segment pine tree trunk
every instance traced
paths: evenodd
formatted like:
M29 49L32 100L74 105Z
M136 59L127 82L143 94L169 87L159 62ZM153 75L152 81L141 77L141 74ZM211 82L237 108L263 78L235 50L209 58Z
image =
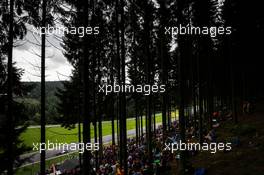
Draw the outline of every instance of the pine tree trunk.
M153 103L153 127L154 135L156 135L156 113L155 100Z
M100 162L103 158L103 140L102 125L102 114L99 114L99 124L98 128L99 132L99 154Z
M185 111L184 113L185 107L185 96L186 98L185 91L186 82L185 68L185 63L186 45L183 36L179 37L179 44L180 54L178 60L178 67L179 87L179 122L180 132L181 142L184 143L185 143L185 124L186 126L185 119ZM184 20L183 14L184 6L184 1L179 1L178 9L179 7L178 13L177 15L179 19L179 23L182 23ZM185 172L186 164L186 151L181 151L181 169L180 167L181 172Z
M115 102L114 97L115 97L113 93L112 92L110 99L111 97L111 107L110 112L111 110L110 114L111 112L111 123L112 127L111 125L112 129L111 127L112 131L112 145L115 145L115 122L114 107L115 109L114 100ZM114 65L113 58L112 59L111 72L110 79L112 87L114 86L114 74L113 76L114 71L113 69Z
M83 77L83 89L84 94L83 99L83 115L84 113L83 120L83 140L84 144L87 144L91 142L90 133L90 118L89 111L90 113L89 96L89 65L88 67L89 63L88 57L89 53L87 48L86 48L89 42L88 40L88 36L86 35L84 36L83 49L82 59L83 63L83 71L82 69ZM91 167L90 163L91 153L89 150L85 149L84 151L83 158L83 170L84 174L90 175L91 173ZM83 26L85 27L89 26L88 15L89 17L88 13L89 5L87 0L82 0L83 6L82 5L83 11Z
M136 98L135 103L135 120L136 134L136 144L140 143L139 142L139 134L138 119L138 106L137 102L138 103Z
M200 63L199 56L197 56L197 66L198 82L198 90L199 94L198 92L199 110L199 142L202 143L203 143L203 104L202 91L202 87L201 82L202 84L201 78L200 67Z
M119 0L116 0L115 8L115 14L116 30L115 28L116 36L116 45L117 69L117 80L119 85L121 85L121 70L120 61L121 63L120 56L120 43L119 26ZM117 103L118 103L117 107L118 111L117 128L118 137L119 155L119 161L122 168L123 162L123 155L121 145L123 145L123 135L122 130L123 132L122 125L122 120L121 122L122 116L122 102L121 93L118 93L118 99Z
M124 175L126 175L128 174L127 155L127 140L126 113L126 95L124 91L122 94L122 104L121 110L122 112L120 126L122 126L121 132L123 133L122 136L122 143L121 148L122 146L122 150L123 160L122 158L124 169ZM122 85L124 85L126 84L125 59L125 30L124 23L125 25L124 13L124 9L125 3L124 5L124 0L121 0L120 3L121 25L120 23L121 39L121 73L122 73L121 77L122 81Z
M146 80L147 84L151 84L151 70L150 65L152 65L150 49L150 39L151 41L150 34L150 25L151 21L149 11L149 7L148 9L149 4L147 1L143 4L145 5L144 14L144 36L145 34L144 43L144 48L145 66ZM148 153L148 157L150 162L152 161L152 117L151 110L152 98L152 94L150 91L150 95L146 96L146 133Z
M161 20L160 44L159 48L160 52L161 64L161 72L162 84L167 86L168 77L167 62L168 62L167 58L165 54L166 52L165 41L165 33L164 29L165 25L163 21L167 20L164 18L166 11L165 1L160 1ZM162 95L162 120L163 134L164 136L167 129L167 117L166 113L167 107L167 96L168 96L167 92L164 92Z
M41 48L41 143L44 145L46 141L46 137L45 130L46 121L45 108L46 108L45 103L45 95L46 97L45 90L45 51L45 43L46 37L44 33L45 32L43 29L41 39L42 39ZM42 9L42 27L46 27L46 6L47 1L45 0L43 0ZM41 168L41 174L45 175L45 162L46 160L45 155L46 153L44 149L42 149L41 154L41 165L40 170Z
M81 105L82 104L81 101L82 103L81 98L81 91L79 94L79 106L78 110L79 108L78 121L78 142L81 143L82 141L81 135L82 137L81 128L81 118L82 114ZM83 154L79 153L79 166L82 167L82 155ZM81 85L81 77L79 77L79 82ZM79 72L80 70L80 65L79 67Z
M97 129L98 131L97 126L97 121L95 118L93 123L94 129L94 143L98 143L98 138ZM95 151L95 157L96 169L100 168L99 167L99 158L98 151Z
M186 126L185 119L185 114L184 110L185 106L185 101L184 97L185 97L184 85L185 81L184 82L183 67L184 67L183 60L183 55L181 55L178 62L179 66L179 92L180 90L179 97L180 101L179 108L179 122L180 130L181 142L184 143L185 143L185 124ZM181 171L185 171L186 163L186 156L185 151L182 151L181 154Z
M13 175L14 173L13 169L14 157L13 142L12 142L14 138L14 127L13 122L14 124L13 113L13 67L13 38L14 32L13 34L14 16L13 17L14 9L14 0L10 0L10 13L8 41L9 42L8 55L8 80L7 95L8 103L7 120L9 127L8 126L9 130L7 135L8 141L8 146L7 150L8 154L8 164L7 171L8 175Z
M112 129L111 127L112 131L112 145L115 145L115 120L114 115L112 115L111 119L111 123L112 127L111 125Z

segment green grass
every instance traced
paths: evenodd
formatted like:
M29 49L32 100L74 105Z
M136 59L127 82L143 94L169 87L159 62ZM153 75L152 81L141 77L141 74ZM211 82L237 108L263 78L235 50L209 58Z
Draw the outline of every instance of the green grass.
M74 142L78 142L78 129L76 128L69 130L62 127L56 126L52 127L50 127L46 128L46 139L50 141L51 142L64 142L69 143ZM21 137L24 142L27 146L32 147L32 144L40 142L40 128L28 128L22 135ZM35 174L40 171L40 166L39 162L34 164L30 165L24 167L18 168L16 174L22 175ZM62 156L52 159L46 161L46 168L50 168L51 165L60 163L67 159L69 159L69 155L62 155ZM103 132L103 136L107 135L111 135L111 123L110 121L106 121L102 123ZM135 119L127 119L127 130L135 129ZM156 123L161 123L162 119L161 114L156 114ZM93 125L91 125L91 135L93 138L94 134ZM145 126L145 117L143 117L143 126ZM78 153L71 153L71 155L78 156ZM172 113L172 117L174 118L175 114L176 113ZM116 120L115 122L115 132L116 130Z
M55 126L53 127L47 127L46 130L46 141L50 140L49 141L54 143L58 142L59 143L67 143L78 142L78 129L77 127L73 129L69 130L59 126ZM25 132L21 134L21 138L23 141L27 146L32 147L34 142L35 143L39 143L40 141L40 128L28 128ZM106 121L102 123L103 132L103 136L110 135L111 135L111 123L110 121ZM135 129L135 119L127 119L127 130L130 130ZM156 114L156 123L161 123L162 119L161 114ZM94 135L94 129L92 123L91 125L91 135L92 139ZM145 117L143 117L143 126L145 126ZM115 133L116 131L116 120L115 122ZM174 117L174 114L172 114L172 117Z
M23 167L17 169L15 174L22 175L33 175L37 174L40 170L40 164L39 162L37 163ZM78 155L78 153L69 153L71 154L63 155L61 156L53 159L47 160L46 161L46 169L50 168L52 164L56 164L61 163L66 160L69 159L74 158L72 157L77 157Z

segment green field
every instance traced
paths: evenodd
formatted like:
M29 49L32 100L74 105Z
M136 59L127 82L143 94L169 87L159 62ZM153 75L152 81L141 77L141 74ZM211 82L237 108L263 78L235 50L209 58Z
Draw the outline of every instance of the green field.
M59 126L52 126L46 128L46 140L52 142L57 143L55 142L62 143L67 143L78 142L78 129L77 127L73 129L69 130ZM22 132L21 138L26 145L30 147L32 147L34 142L35 143L39 143L40 141L40 128L28 128L23 134ZM111 121L104 121L102 124L103 132L103 136L107 135L111 135ZM135 129L135 119L127 119L127 130L130 130ZM161 123L162 119L161 114L156 114L156 123ZM94 135L94 129L92 123L91 125L91 135L92 139ZM145 126L145 117L143 117L143 126ZM172 114L173 118L176 114ZM115 125L115 133L116 131L116 123Z
M29 174L33 175L37 174L40 170L40 164L38 161L37 163L27 166L16 169L16 174L21 175L31 175ZM76 153L69 153L65 155L60 156L49 160L46 160L46 169L50 168L52 164L56 164L61 163L66 160L69 159L71 159L75 157L78 157L78 153L74 152Z
M78 142L78 128L75 128L71 130L69 130L59 126L50 126L46 128L46 140L49 140L50 142L69 143L74 142ZM34 146L31 144L40 142L40 128L35 128L29 127L21 136L21 137L26 145L30 147ZM36 174L39 170L39 163L35 163L35 164L30 165L20 168L18 168L16 174L24 175L25 174ZM68 155L63 155L46 161L46 167L49 168L52 164L56 164L70 158ZM111 135L111 121L104 121L102 124L103 132L103 136L107 135ZM135 129L135 119L127 119L127 130L130 130ZM160 113L156 115L156 123L160 123L162 122L162 118ZM93 139L94 133L94 129L92 124L91 127L91 135ZM143 126L145 126L145 117L143 117ZM175 116L175 115L174 111L172 114L173 120ZM75 156L79 155L77 153L73 153L74 157ZM116 131L116 120L115 122L115 133ZM178 114L176 114L176 115L178 119Z

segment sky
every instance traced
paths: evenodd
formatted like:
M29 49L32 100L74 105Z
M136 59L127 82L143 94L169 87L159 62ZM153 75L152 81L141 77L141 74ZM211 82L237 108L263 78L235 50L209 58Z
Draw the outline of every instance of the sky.
M22 81L40 81L40 67L41 63L40 61L41 49L40 45L41 41L41 37L35 33L33 27L28 25L28 31L26 36L23 40L15 41L14 45L15 45L13 53L14 58L14 62L16 62L16 67L24 69L24 73L22 77ZM70 75L71 75L72 67L64 56L63 53L63 49L61 45L61 35L57 34L56 35L52 34L47 36L46 41L46 81L51 81L68 80Z

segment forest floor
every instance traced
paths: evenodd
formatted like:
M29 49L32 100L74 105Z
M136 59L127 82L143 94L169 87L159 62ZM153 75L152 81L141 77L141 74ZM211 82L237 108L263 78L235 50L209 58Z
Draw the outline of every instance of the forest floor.
M261 104L257 104L256 112L252 114L243 115L239 115L238 121L239 120L238 124L234 124L232 120L221 123L220 127L216 129L217 138L217 142L229 142L235 138L239 140L239 145L232 145L232 150L229 152L223 152L219 151L214 154L207 152L200 152L198 155L191 158L191 162L194 168L206 168L206 175L264 175L264 103L259 103Z

